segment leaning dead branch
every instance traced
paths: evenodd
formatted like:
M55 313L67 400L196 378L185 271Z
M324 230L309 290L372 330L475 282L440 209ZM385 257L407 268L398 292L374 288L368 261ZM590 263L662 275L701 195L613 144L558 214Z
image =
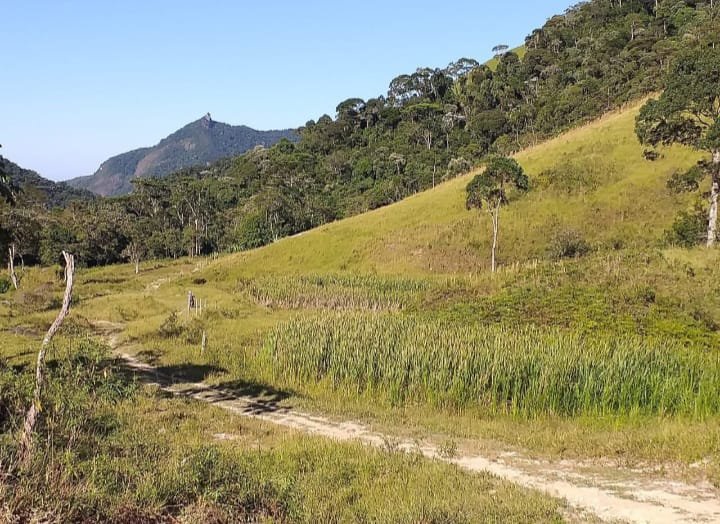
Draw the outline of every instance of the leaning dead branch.
M62 306L60 312L43 339L41 347L37 357L34 394L32 403L26 414L18 452L18 461L21 466L27 464L32 455L32 438L35 426L41 410L41 399L45 378L45 360L48 348L55 334L59 330L69 311L72 296L74 271L74 255L63 251L63 256L65 260L65 280L66 286Z

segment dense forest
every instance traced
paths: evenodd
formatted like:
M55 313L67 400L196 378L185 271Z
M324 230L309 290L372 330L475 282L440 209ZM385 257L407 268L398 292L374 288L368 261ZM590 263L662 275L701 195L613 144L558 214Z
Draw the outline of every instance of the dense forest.
M174 257L253 248L324 223L383 206L470 170L490 154L508 154L595 117L626 102L662 89L677 57L687 50L701 50L710 57L717 57L720 40L720 6L692 0L595 0L575 5L527 36L522 53L504 52L489 66L464 57L443 68L425 68L393 78L386 94L367 100L352 97L338 104L334 117L324 115L300 128L298 143L284 140L270 148L258 147L241 156L219 161L208 167L185 169L162 179L136 179L133 194L113 199L72 199L59 208L36 203L28 192L18 192L16 205L2 204L3 255L11 244L25 263L55 264L62 249L71 249L81 264L90 266L153 257Z

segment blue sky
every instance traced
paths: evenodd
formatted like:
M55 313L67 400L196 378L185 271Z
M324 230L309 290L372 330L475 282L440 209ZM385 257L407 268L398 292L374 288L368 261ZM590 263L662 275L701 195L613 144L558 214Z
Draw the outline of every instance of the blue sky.
M210 111L216 120L263 129L296 127L325 113L332 114L338 102L350 97L367 98L385 93L391 78L421 66L442 67L463 55L485 61L495 43L519 44L530 31L574 3L567 0L518 0L511 2L457 0L400 2L373 0L351 3L323 0L261 2L223 1L126 1L0 0L0 142L2 155L55 181L91 173L108 157L137 147L155 144L166 135Z

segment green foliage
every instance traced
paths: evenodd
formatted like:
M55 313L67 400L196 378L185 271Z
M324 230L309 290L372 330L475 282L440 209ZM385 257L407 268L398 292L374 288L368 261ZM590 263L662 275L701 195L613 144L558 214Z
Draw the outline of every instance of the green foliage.
M704 178L706 174L701 165L697 165L688 170L680 172L676 171L667 181L667 186L673 193L693 192L698 190L701 182Z
M719 38L712 21L714 15L707 3L669 2L623 2L596 1L579 3L532 32L521 49L498 56L490 68L466 57L441 68L423 68L393 78L385 95L365 100L351 97L337 105L335 117L324 115L298 130L299 142L281 141L271 147L256 147L239 157L181 170L163 179L139 178L132 196L102 204L81 204L55 217L39 212L41 227L55 231L44 236L46 249L30 248L49 263L64 244L79 253L80 262L88 266L134 260L252 249L337 219L388 205L466 171L492 153L508 155L637 98L667 87L658 101L647 103L638 120L638 133L648 145L679 141L699 146L717 142L718 129L709 113L718 74L716 42ZM208 150L234 155L228 127L202 118L159 144L170 160L147 170L147 175L166 174L187 164L188 156L204 164ZM603 173L568 161L564 167L544 172L545 182L568 193L595 190ZM108 160L103 172L134 173L141 160L156 150L142 149ZM129 178L123 178L121 191L129 191ZM196 149L177 146L185 142L195 143Z
M270 232L264 217L258 214L248 214L243 217L236 230L233 240L233 245L235 249L242 250L253 249L265 245L271 241Z
M717 355L691 351L671 342L634 337L598 336L589 337L553 329L492 327L423 320L419 318L387 315L347 314L294 320L273 330L265 345L265 355L276 376L293 384L321 381L338 390L378 395L392 404L421 402L452 407L477 406L492 412L506 412L530 415L550 412L562 415L601 415L623 413L710 415L720 412L716 388L720 377L720 362Z
M90 192L74 188L63 182L55 182L43 178L35 172L21 167L10 161L0 156L0 173L4 175L5 185L0 187L0 196L4 196L12 202L19 198L20 204L26 206L30 204L40 206L44 209L50 209L66 207L73 201L89 201L95 197ZM4 179L1 174L0 180Z
M240 288L251 296L253 300L264 306L269 307L298 309L303 308L346 310L398 310L408 308L417 302L421 294L431 289L431 284L425 280L390 278L374 276L352 276L351 275L311 275L280 278L274 277L245 280L240 283Z
M690 211L682 211L678 214L670 228L665 235L666 242L671 245L688 248L701 244L706 237L707 233L707 212L699 206Z
M591 251L591 247L577 231L570 229L562 229L555 233L551 239L549 250L550 257L554 259L573 258L584 256Z
M107 356L106 348L81 337L66 347L62 339L48 366L48 381L35 443L36 451L27 469L4 476L0 489L0 519L12 521L107 522L203 522L270 521L286 522L353 521L360 516L376 521L412 521L431 515L468 521L545 521L559 518L560 505L551 499L484 475L468 475L451 466L419 459L418 455L369 449L361 444L343 444L290 434L200 404L164 397L151 388L141 388ZM33 375L31 366L0 366L0 461L6 466L14 464L17 430L32 395ZM433 493L447 493L442 498L432 497ZM219 436L233 438L225 443Z
M16 194L15 196L16 188L11 179L11 167L14 165L0 155L0 198L2 198L6 204L12 205L15 204Z
M258 131L245 126L234 126L214 121L208 115L187 125L161 140L157 145L138 149L114 156L104 162L93 175L74 179L69 182L75 187L105 196L117 196L129 193L133 190L133 180L137 177L162 177L195 166L204 166L222 159L240 155L263 143L269 147L283 139L298 139L295 130Z
M7 292L11 287L11 283L9 279L5 277L0 277L0 294L3 294Z
M720 143L717 122L718 84L720 80L720 52L713 48L694 47L682 52L674 62L673 67L667 76L665 89L659 99L649 101L642 109L637 120L636 132L641 142L651 145L681 143L708 150L720 148Z
M134 385L125 381L123 376L114 373L107 354L107 348L87 339L80 339L67 348L56 354L54 359L48 363L48 379L42 401L43 411L37 428L38 436L36 445L42 448L35 454L39 462L47 461L55 449L72 448L74 454L92 455L96 441L114 430L115 424L105 410L130 397L134 391ZM33 382L31 373L13 367L0 369L0 400L3 416L0 420L0 428L6 435L0 443L1 460L6 464L13 463L16 437L14 430L32 398Z
M164 338L174 338L180 335L183 329L179 322L177 313L173 310L165 319L162 323L158 330L159 335Z
M527 191L529 187L529 179L517 161L511 158L501 157L492 157L487 163L485 170L473 178L466 188L466 209L488 207L492 209L508 203L508 190L514 188L520 191Z

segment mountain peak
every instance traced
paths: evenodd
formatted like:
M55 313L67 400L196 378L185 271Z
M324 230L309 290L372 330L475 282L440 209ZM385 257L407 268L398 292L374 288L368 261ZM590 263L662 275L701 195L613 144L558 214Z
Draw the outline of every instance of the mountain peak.
M102 196L113 196L129 193L133 187L131 181L138 177L163 176L187 167L203 166L225 157L240 155L258 145L271 146L282 139L298 140L295 130L258 131L245 126L234 126L214 121L209 112L200 119L190 123L166 137L154 146L142 148L115 156L105 161L93 175L69 180L68 184L73 187L87 189Z

